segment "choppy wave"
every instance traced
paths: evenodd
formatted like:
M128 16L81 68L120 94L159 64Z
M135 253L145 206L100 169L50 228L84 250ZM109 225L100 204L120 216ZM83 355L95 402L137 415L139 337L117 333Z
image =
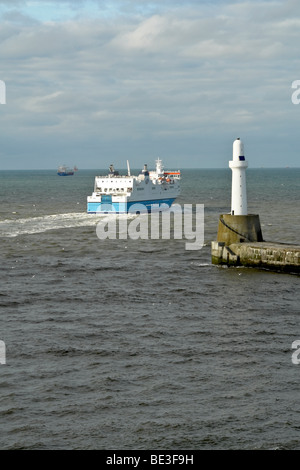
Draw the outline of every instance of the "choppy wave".
M0 242L1 249L0 292L0 338L6 344L6 364L1 366L1 423L0 448L4 450L115 449L195 449L208 450L245 449L299 449L299 406L296 399L299 386L297 365L292 362L292 342L298 338L300 292L298 277L243 267L216 267L211 264L210 241L216 239L219 215L228 211L230 206L229 170L190 170L182 180L182 203L205 203L205 244L202 250L185 250L185 239L100 239L95 231L98 221L110 220L111 215L92 215L85 212L85 201L95 172L77 174L75 179L54 178L51 173L5 173L1 181ZM292 170L249 170L249 202L261 219L264 239L299 243L299 215L296 209L299 199L299 172ZM12 186L19 197L17 203L9 197Z

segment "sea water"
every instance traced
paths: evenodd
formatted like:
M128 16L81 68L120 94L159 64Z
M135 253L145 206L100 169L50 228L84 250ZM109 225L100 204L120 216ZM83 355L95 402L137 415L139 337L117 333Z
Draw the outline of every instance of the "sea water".
M0 171L0 340L5 346L5 364L0 364L0 383L1 449L132 449L191 450L214 449L300 449L300 366L292 362L292 343L300 338L300 307L299 276L255 269L218 267L211 264L210 242L216 239L219 214L230 212L231 174L230 169L210 170L182 170L181 194L176 204L205 204L205 235L202 249L191 251L185 250L185 240L130 240L99 240L96 234L97 216L86 214L86 196L92 193L95 176L100 170L80 170L74 176L60 177L53 171ZM300 169L261 169L247 169L248 201L249 213L259 214L264 240L299 244Z

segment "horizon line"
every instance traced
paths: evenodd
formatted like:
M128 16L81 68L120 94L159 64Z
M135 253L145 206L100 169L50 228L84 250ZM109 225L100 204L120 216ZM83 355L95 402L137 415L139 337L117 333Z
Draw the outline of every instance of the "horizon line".
M0 171L53 171L57 172L57 168L13 168L1 169L0 167ZM230 167L181 167L180 170L221 170L226 169L230 170ZM300 166L278 166L274 167L264 166L260 166L258 167L248 167L247 170L256 169L300 169ZM104 170L108 170L105 168L97 167L83 168L77 170L76 172L81 171L100 170L98 169ZM119 171L127 171L127 168L119 168ZM132 170L140 171L140 168L132 168Z

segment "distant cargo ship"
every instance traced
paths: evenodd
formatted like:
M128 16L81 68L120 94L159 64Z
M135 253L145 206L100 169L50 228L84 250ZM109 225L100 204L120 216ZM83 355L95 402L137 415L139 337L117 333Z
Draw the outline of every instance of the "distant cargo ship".
M75 165L73 169L71 169L64 165L58 167L57 174L60 176L69 176L74 175L75 172L79 170L78 169Z
M152 206L156 206L166 205L170 207L180 193L180 171L165 171L162 165L162 161L157 158L155 171L149 171L146 164L138 176L131 176L129 165L127 161L128 169L128 174L121 177L111 164L108 175L95 177L94 190L91 196L87 196L87 213L107 213L111 212L122 213L127 213L132 205L138 203L144 204L150 213Z

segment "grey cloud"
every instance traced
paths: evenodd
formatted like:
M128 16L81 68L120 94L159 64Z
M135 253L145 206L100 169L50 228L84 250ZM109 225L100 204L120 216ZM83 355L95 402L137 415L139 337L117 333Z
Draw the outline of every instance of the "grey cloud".
M85 152L85 146L90 145L100 149L103 144L118 156L135 147L136 158L143 152L149 152L161 145L170 156L182 157L183 148L194 158L210 144L210 139L217 133L221 140L237 134L255 135L288 133L293 131L295 111L290 102L290 83L298 78L295 74L299 63L297 47L298 25L297 18L291 19L292 2L287 6L282 2L273 3L269 10L268 2L261 2L261 14L255 24L247 20L256 13L255 3L240 3L236 8L227 2L220 2L215 13L189 1L189 6L164 13L115 19L79 19L56 23L18 24L8 19L0 28L2 77L7 86L7 106L0 111L5 113L4 134L21 147L23 141L34 140L37 152L50 142L57 152L69 146L70 152ZM48 159L46 167L50 166L52 156L43 150ZM277 7L285 16L275 15ZM215 164L222 164L221 154ZM122 2L125 6L136 2ZM267 19L268 10L273 14ZM124 151L124 142L129 147Z

